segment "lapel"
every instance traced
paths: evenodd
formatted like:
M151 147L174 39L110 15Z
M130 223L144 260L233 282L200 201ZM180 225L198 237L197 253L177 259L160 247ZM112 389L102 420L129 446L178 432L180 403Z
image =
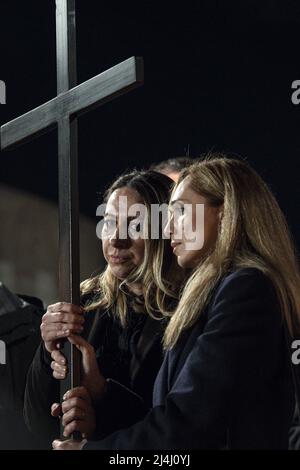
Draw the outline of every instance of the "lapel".
M218 281L212 291L210 299L208 303L199 317L195 325L182 333L182 337L179 340L177 345L175 345L174 349L169 352L170 355L169 360L169 371L168 382L169 390L174 383L178 376L182 367L184 365L188 355L191 351L196 340L198 336L202 334L208 319L208 315L212 305L213 305L213 300L223 279L223 275Z
M186 361L187 357L191 351L196 340L198 336L202 333L204 328L207 321L207 310L206 308L202 314L201 314L199 319L195 325L182 333L182 337L180 339L178 343L173 350L169 351L169 367L168 386L170 391L172 386L175 382L180 372Z
M135 358L131 361L130 372L131 378L133 382L138 374L145 359L150 352L152 348L157 341L161 341L162 337L163 327L162 322L158 320L155 320L149 316L147 316L141 335L137 344L137 348Z

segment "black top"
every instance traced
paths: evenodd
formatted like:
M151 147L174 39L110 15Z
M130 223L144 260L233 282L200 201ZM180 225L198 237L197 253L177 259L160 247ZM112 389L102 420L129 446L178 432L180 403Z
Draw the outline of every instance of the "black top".
M83 449L116 449L120 450L131 449L284 449L288 448L288 432L295 407L294 390L291 374L290 358L287 349L280 306L273 285L263 273L255 269L248 268L229 273L218 285L208 305L193 327L183 333L177 345L167 353L155 383L152 408L143 419L126 429L118 431L98 441L88 441ZM119 384L109 380L109 386L102 403L102 419L109 419L111 409L116 409L122 395L122 402L118 410L126 409L126 396L128 392Z
M149 406L152 406L152 394L154 381L163 359L162 345L161 343L165 322L152 319L146 313L136 313L128 304L128 324L126 328L122 327L118 318L110 312L97 310L87 312L83 336L94 346L101 373L106 377L121 383L140 396L139 405L132 410L129 404L128 410L131 412L123 420L122 416L116 415L108 422L105 434L130 424L143 416ZM24 413L26 424L32 432L42 435L49 440L49 446L53 439L59 436L59 420L50 416L50 408L53 402L59 402L59 381L52 377L51 359L42 342L36 353L27 376L24 404ZM103 427L100 433L103 434Z

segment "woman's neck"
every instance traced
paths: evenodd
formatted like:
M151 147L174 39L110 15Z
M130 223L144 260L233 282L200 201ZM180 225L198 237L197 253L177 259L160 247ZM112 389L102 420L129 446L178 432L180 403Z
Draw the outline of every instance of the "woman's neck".
M127 284L128 291L135 295L139 296L143 295L143 288L142 284L138 283L135 283L131 284Z

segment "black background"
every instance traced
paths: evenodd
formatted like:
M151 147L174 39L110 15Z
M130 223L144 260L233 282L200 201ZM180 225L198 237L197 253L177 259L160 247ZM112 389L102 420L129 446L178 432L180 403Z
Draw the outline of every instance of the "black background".
M143 56L145 64L145 82L144 86L80 118L79 129L80 206L85 214L94 216L99 199L98 193L118 174L131 167L146 167L154 161L185 154L189 145L191 155L196 156L207 151L223 151L247 158L272 187L286 215L299 247L298 212L300 201L299 179L300 135L300 106L291 104L292 82L300 78L300 1L252 0L200 0L193 2L123 2L87 0L77 0L77 58L79 83L133 55ZM0 125L56 96L55 15L55 0L0 0L0 79L7 83L7 105L0 105ZM57 200L57 147L56 132L54 131L12 151L0 153L0 181L32 192L53 200Z

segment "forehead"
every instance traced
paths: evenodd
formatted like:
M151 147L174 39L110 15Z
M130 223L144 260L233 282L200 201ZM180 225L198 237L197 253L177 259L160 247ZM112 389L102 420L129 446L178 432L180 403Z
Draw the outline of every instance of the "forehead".
M134 204L140 203L144 203L140 195L135 189L127 187L123 187L115 190L110 196L107 202L106 209L107 213L111 209L115 210L113 212L118 211L120 202L122 202L126 201L127 207L129 207Z
M173 193L171 199L170 203L174 203L177 201L182 201L185 203L195 203L204 204L207 202L206 198L197 192L192 189L190 185L190 177L188 176L183 180L181 181Z

